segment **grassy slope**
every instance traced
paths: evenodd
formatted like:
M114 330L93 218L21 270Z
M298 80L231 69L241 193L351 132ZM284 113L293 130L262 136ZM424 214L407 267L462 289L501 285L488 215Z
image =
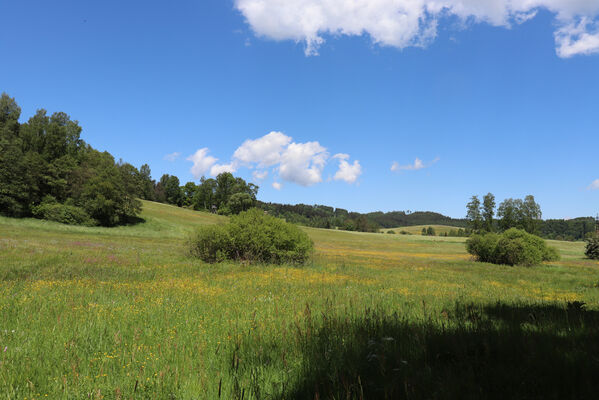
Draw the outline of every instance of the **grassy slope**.
M591 311L599 308L599 263L583 259L583 243L553 242L563 255L563 261L531 268L515 268L474 263L465 252L462 238L369 234L305 228L316 244L314 260L304 268L265 266L246 267L233 264L209 265L184 257L184 237L197 225L224 222L226 218L144 201L144 224L109 229L73 227L42 221L0 218L0 398L102 398L169 398L217 398L220 390L224 399L242 390L247 398L260 398L256 390L302 397L300 384L319 377L302 376L306 363L323 364L323 360L309 358L323 352L313 341L301 346L312 324L325 324L324 329L338 329L327 325L337 317L361 322L366 308L379 310L381 314L398 315L408 324L431 323L426 335L443 325L443 332L463 323L448 312L456 307L456 302L477 304L482 309L500 302L518 306L555 307L562 316L566 301L585 301ZM388 329L400 335L403 328L369 327L347 330L346 336L355 331L376 335ZM403 376L402 389L411 380ZM327 331L327 338L340 333ZM348 338L325 346L336 346ZM559 329L552 325L551 332L557 334ZM573 332L570 324L564 332Z
M405 231L413 235L420 235L423 228L427 228L430 226L434 228L437 235L448 233L452 230L456 230L461 229L453 226L439 225L418 225L416 226L409 226L394 228L385 229L381 229L381 232L393 231L399 234L401 231Z

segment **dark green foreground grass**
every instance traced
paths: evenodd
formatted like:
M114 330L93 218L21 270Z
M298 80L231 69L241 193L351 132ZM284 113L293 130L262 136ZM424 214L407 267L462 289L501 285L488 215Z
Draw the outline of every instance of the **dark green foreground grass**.
M594 399L599 391L599 312L585 310L581 303L572 303L568 306L519 306L498 303L494 305L457 305L453 310L444 310L439 320L436 315L417 322L380 310L365 310L361 314L349 316L327 314L314 318L308 307L301 321L284 341L275 341L255 335L246 335L231 356L231 372L247 384L236 386L235 398L310 399L326 398L339 399ZM265 380L276 371L279 376L279 381Z

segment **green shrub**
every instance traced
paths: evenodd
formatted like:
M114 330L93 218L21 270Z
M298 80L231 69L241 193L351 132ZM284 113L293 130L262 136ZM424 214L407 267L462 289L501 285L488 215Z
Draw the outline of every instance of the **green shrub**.
M258 209L251 209L232 217L226 225L202 227L189 239L188 247L191 255L210 263L228 260L246 261L254 263L261 262L281 264L282 263L304 263L309 257L314 246L308 235L296 226L269 215Z
M229 258L229 254L228 250L231 249L231 239L225 226L219 225L208 225L199 229L192 235L188 241L188 247L190 255L201 259L206 262L212 263L224 261Z
M73 205L58 203L52 196L46 196L40 204L32 207L32 212L34 217L58 222L66 224L77 225L94 225L94 221L90 217L84 209Z
M500 235L493 233L488 233L484 235L473 234L466 242L467 251L476 257L478 261L510 265L524 265L529 266L539 264L544 261L555 261L559 259L559 252L554 248L547 246L544 240L539 237L518 229L512 228Z
M588 258L593 259L599 260L599 236L595 236L593 237L589 237L587 240L587 244L585 254Z
M388 233L386 234L396 234L396 232L392 230L390 230L386 232Z
M466 242L466 248L468 252L476 257L478 261L485 262L489 262L493 263L495 259L495 254L497 243L499 240L499 235L492 233L488 233L484 235L476 234L472 235Z

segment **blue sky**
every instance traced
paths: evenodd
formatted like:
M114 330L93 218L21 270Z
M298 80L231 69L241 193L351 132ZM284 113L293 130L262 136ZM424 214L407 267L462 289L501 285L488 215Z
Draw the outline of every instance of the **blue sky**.
M470 0L445 0L446 7L438 10L434 1L387 0L346 2L365 6L358 10L340 7L345 1L206 0L104 2L0 0L3 34L0 40L0 89L14 97L23 109L22 122L40 108L66 112L83 126L83 140L137 166L148 163L156 180L164 173L177 175L183 183L226 168L260 185L259 199L266 201L331 205L357 211L430 210L462 218L470 195L493 192L499 200L533 194L542 207L545 218L564 218L599 213L599 1L540 0L515 6L506 0L489 0L481 6Z

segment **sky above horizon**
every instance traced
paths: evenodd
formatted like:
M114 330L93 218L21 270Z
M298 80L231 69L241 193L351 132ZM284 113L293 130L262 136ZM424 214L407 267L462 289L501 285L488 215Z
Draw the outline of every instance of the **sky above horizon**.
M205 0L104 2L0 0L3 34L0 40L0 90L15 98L22 109L22 123L40 108L66 112L83 127L82 138L88 143L138 167L149 163L154 180L165 174L177 175L183 183L228 170L260 186L259 200L283 203L323 204L355 211L430 210L461 219L470 196L494 193L498 201L533 194L542 207L544 219L594 215L599 212L599 0Z

